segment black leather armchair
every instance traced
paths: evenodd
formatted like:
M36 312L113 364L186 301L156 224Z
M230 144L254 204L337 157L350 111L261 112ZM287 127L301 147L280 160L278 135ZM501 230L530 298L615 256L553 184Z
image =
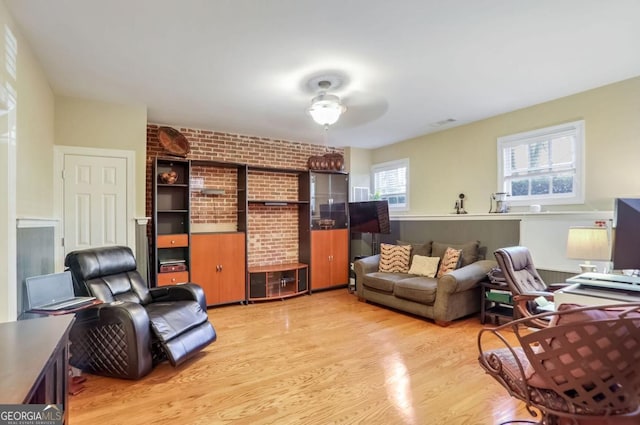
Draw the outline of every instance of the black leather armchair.
M155 364L167 360L174 366L179 365L216 339L216 333L207 316L205 295L201 287L193 283L153 288L148 288L138 271L135 259L131 250L123 246L113 246L71 252L66 256L65 263L73 275L75 294L95 296L104 303L76 313L77 319L70 333L71 347L70 363L81 370L100 375L131 379L138 379L149 373Z

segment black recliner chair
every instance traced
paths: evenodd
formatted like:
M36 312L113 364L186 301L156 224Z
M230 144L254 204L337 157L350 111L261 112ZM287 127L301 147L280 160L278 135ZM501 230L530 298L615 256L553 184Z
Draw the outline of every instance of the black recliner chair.
M130 248L123 246L113 246L71 252L66 256L65 264L72 273L76 295L87 295L96 297L104 303L78 312L70 334L70 363L81 370L95 374L120 378L137 379L149 373L155 364L167 360L174 366L179 365L215 340L216 333L207 316L205 295L201 287L194 283L148 288L137 269L136 261Z

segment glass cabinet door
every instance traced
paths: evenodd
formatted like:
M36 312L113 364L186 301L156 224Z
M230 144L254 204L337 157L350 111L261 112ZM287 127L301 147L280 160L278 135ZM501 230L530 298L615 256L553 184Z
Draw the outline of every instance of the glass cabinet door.
M348 210L348 175L344 174L326 173L319 173L313 172L310 177L311 179L311 226L313 230L319 230L340 229L347 228L348 224L347 216Z

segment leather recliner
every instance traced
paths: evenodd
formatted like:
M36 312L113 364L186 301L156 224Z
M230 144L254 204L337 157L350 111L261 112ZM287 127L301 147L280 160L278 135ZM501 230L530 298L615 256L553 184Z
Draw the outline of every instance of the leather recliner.
M548 302L553 302L554 298L553 292L567 286L567 284L555 284L547 285L543 280L534 265L532 257L528 248L523 246L513 246L497 249L494 253L497 263L503 273L509 289L512 293L515 309L518 317L529 317L542 312L538 307L536 300L541 297L545 298ZM538 319L531 322L539 327L544 327L548 326L548 320L542 319Z
M96 297L104 303L78 312L70 334L70 364L84 371L100 375L131 379L138 379L149 373L155 364L167 360L174 366L180 365L216 339L216 333L207 316L205 295L201 287L195 283L148 288L138 271L136 261L130 248L123 246L111 246L70 252L66 257L65 264L72 273L76 295L87 295Z

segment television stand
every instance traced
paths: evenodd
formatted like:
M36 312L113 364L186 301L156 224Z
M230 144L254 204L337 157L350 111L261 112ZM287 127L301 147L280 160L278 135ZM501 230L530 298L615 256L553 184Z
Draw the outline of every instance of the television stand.
M371 233L371 245L372 255L376 255L380 253L380 247L379 234L377 233Z

